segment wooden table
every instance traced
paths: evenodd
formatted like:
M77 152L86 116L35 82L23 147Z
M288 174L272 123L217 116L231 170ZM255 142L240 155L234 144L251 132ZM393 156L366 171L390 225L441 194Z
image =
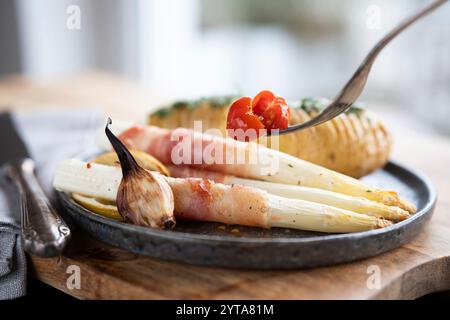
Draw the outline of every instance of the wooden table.
M101 243L77 231L73 240L63 256L50 259L30 257L30 273L40 280L75 297L86 299L180 299L371 299L375 298L404 299L416 298L428 293L450 289L450 138L441 136L428 130L399 112L386 109L380 111L396 139L394 159L418 168L430 177L437 188L440 195L434 216L426 230L410 243L400 248L370 259L337 266L294 271L265 271L233 270L185 265L135 255ZM151 107L164 100L126 80L107 74L92 72L72 77L68 79L46 83L37 83L17 76L1 78L0 83L0 105L15 109L57 108L63 106L89 107L98 106L114 116L132 120L142 119ZM66 285L69 275L67 268L71 265L80 266L82 288L69 290ZM367 284L372 266L381 272L381 285L378 289Z

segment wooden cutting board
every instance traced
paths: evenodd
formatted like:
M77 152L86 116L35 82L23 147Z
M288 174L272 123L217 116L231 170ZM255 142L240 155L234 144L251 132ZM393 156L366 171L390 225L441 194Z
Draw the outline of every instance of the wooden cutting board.
M407 245L376 257L343 265L305 270L267 271L234 270L194 266L162 261L129 253L94 240L80 232L75 232L73 241L62 257L48 259L29 257L30 273L38 279L73 296L85 299L300 299L365 299L388 298L412 299L435 291L450 290L450 139L422 129L421 125L399 113L394 113L391 108L377 110L383 117L396 138L393 159L420 169L431 179L437 188L439 196L435 212L430 224L420 235ZM11 77L0 80L0 106L8 105L28 110L38 107L85 106L100 105L111 115L129 119L128 106L135 106L134 119L143 119L153 102L163 100L124 80L107 74L92 72L52 84L38 84L19 77ZM68 289L75 284L73 276L78 270L80 275L80 288Z

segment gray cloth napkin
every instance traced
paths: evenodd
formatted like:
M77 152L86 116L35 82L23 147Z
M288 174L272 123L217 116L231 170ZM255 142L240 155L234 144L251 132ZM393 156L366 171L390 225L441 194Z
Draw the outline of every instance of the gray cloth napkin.
M37 112L12 113L12 117L15 125L26 146L35 162L38 178L44 190L51 199L52 196L51 181L56 164L62 159L79 156L85 154L92 154L96 149L94 141L95 131L102 123L102 119L99 113L91 109L85 108L81 109L63 109L41 110ZM0 300L17 298L26 294L26 261L20 237L20 220L18 196L14 187L5 176L4 172L0 171Z

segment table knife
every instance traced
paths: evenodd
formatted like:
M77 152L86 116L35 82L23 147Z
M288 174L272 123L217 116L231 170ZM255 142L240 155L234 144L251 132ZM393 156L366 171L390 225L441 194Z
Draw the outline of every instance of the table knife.
M34 162L30 157L27 149L16 129L10 114L8 113L0 113L0 145L2 149L0 153L0 165L12 182L16 185L20 200L21 230L24 250L33 255L44 257L51 257L59 255L63 250L70 237L70 229L52 206L49 200L41 188L35 175L35 169Z

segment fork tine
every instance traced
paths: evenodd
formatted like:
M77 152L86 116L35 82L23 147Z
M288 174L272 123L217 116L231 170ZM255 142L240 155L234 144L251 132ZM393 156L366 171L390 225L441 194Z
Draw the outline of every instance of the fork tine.
M333 101L330 105L323 110L320 114L313 118L308 121L301 124L289 127L286 129L278 131L279 135L288 133L294 131L299 130L318 125L334 118L344 112L347 108L351 106L351 103L340 104L336 107L336 101ZM268 131L268 135L272 135L270 131Z

